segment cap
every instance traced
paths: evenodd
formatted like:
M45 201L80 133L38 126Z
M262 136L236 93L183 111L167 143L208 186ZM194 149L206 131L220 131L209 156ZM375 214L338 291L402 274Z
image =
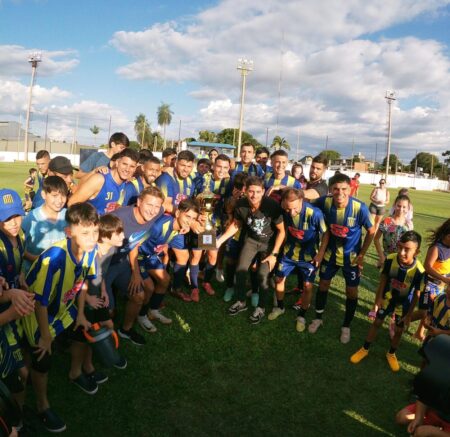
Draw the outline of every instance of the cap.
M16 191L9 189L0 189L0 221L2 222L6 221L11 217L17 215L25 216L25 213L22 205L22 201L19 195Z
M75 169L72 165L69 159L63 156L57 156L49 161L49 170L66 175L72 173Z

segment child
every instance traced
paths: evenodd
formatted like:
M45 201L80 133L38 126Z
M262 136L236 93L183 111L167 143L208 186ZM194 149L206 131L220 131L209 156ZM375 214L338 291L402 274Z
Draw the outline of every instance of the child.
M432 337L443 334L450 335L450 285L445 286L445 292L438 295L431 304L427 316L423 325L428 329L428 337Z
M423 320L425 313L430 307L436 296L443 293L445 288L450 282L450 219L448 219L437 229L431 232L429 240L430 244L424 264L426 273L425 288L419 303L419 311L412 317L416 320L421 317L422 320L414 336L422 341L425 337L424 332L424 324Z
M36 395L37 407L39 417L46 429L52 432L63 432L66 428L64 421L51 409L47 396L47 383L50 366L53 340L64 333L74 340L71 349L72 361L70 378L74 381L79 377L73 373L84 357L86 346L83 334L78 330L74 331L77 310L75 300L86 279L94 278L96 274L96 249L98 238L98 215L94 207L86 202L71 206L67 211L66 216L67 225L66 232L68 237L43 252L33 264L26 279L30 291L35 292L35 312L23 319L24 328L31 351L31 376Z
M408 231L402 235L398 244L397 254L391 254L386 258L380 278L380 282L377 290L376 301L378 309L375 320L370 328L365 342L362 348L349 358L352 363L357 364L368 355L371 343L375 340L378 330L381 326L386 316L395 313L396 321L395 335L391 340L391 346L386 355L387 360L392 371L397 372L400 368L395 352L398 346L405 326L409 324L413 310L419 298L421 283L423 279L424 269L417 257L421 242L421 237L416 231Z
M44 200L44 204L32 210L24 219L22 224L22 228L25 234L25 248L23 270L26 275L31 267L32 262L34 262L42 252L50 247L55 243L65 238L65 228L67 225L65 218L66 211L65 206L68 194L68 187L64 180L58 176L48 176L43 181L41 195Z
M25 208L27 211L31 209L33 199L35 194L34 189L36 179L37 175L37 170L34 168L30 168L29 171L29 176L24 182L25 204Z

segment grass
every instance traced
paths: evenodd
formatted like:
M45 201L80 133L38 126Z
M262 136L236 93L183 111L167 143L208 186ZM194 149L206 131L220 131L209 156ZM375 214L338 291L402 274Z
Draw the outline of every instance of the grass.
M352 326L352 341L347 345L341 345L338 340L345 304L344 283L340 275L333 282L324 319L326 325L315 335L295 332L295 312L289 309L285 315L271 322L266 319L258 326L251 326L244 313L232 318L226 314L227 305L221 300L224 287L216 283L217 295L209 298L202 292L200 304L186 304L168 297L165 313L175 320L171 326L159 326L156 334L146 336L147 344L141 349L124 342L120 346L129 363L126 371L106 370L111 379L92 398L68 383L69 355L56 353L50 379L50 401L67 422L68 428L66 435L135 435L139 436L154 435L273 435L320 436L327 435L350 436L406 435L405 431L394 424L394 414L410 401L410 383L419 366L418 342L406 333L397 354L403 368L396 375L390 371L384 355L389 346L387 330L382 330L367 359L357 366L350 364L348 357L360 347L370 325L366 315L372 304L377 283L376 257L372 248L367 257L361 285L358 311ZM423 236L426 229L435 227L448 217L449 194L411 191L415 227ZM28 166L0 164L0 186L20 187L26 176ZM372 186L362 186L359 198L368 199ZM286 296L288 307L294 302L294 296ZM314 312L310 309L306 320L311 321ZM423 261L426 250L425 245L420 256ZM31 392L28 405L34 407ZM190 330L183 328L183 321L189 325Z

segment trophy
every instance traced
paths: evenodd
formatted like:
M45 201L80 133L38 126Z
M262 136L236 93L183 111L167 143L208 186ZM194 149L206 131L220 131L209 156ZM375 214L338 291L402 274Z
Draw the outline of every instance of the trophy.
M200 249L207 250L216 249L216 231L212 222L212 216L214 212L214 208L217 202L218 198L210 189L211 174L207 172L204 176L203 192L196 198L200 201L201 214L206 216L204 227L204 231L198 234L198 248Z

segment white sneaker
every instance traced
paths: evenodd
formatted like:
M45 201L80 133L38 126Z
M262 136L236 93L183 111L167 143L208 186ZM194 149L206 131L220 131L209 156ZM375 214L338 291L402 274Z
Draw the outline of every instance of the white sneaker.
M249 318L251 323L254 324L258 324L264 318L265 314L265 312L263 308L259 307L257 307Z
M224 271L221 269L217 269L216 272L216 278L219 283L223 283L225 280L224 275Z
M309 333L314 334L316 333L319 328L323 325L323 321L320 319L314 319L310 324L308 328Z
M150 310L150 319L152 320L156 320L163 324L167 325L172 323L172 319L169 318L164 316L159 310Z
M282 309L278 307L274 307L268 317L269 320L274 320L285 313L285 309L284 308Z
M154 333L158 330L157 329L149 319L146 314L143 316L138 316L137 320L139 325L140 325L143 330L150 333Z
M341 330L340 342L343 344L346 344L350 342L351 337L350 332L350 328L346 327L342 327Z

